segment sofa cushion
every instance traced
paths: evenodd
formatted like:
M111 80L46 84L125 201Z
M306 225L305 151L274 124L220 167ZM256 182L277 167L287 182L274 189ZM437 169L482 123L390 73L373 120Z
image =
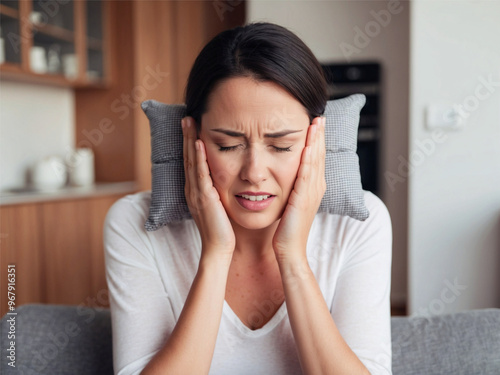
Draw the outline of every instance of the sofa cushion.
M112 375L112 339L110 310L78 306L29 304L20 306L16 309L15 328L16 368L9 367L8 360L10 340L7 336L11 326L9 314L2 317L1 358L1 374L73 374ZM392 365L393 375L466 375L480 374L485 375L500 374L500 309L482 309L429 317L392 317Z
M1 373L6 375L15 374L48 374L52 375L65 374L113 375L112 350L111 321L109 309L101 309L82 306L49 305L39 304L30 304L17 307L15 311L18 315L6 315L2 318L1 357ZM15 367L9 366L10 341L15 342ZM9 339L7 332L12 332L11 327L15 330L15 338ZM14 316L14 321L8 322Z
M392 327L393 375L411 375L445 375L500 374L500 309L483 309L426 317L392 317L391 322Z

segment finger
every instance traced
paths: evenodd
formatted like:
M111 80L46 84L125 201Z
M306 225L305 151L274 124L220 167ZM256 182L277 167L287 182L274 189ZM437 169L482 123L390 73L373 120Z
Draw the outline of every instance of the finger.
M317 164L320 159L321 155L321 150L323 137L324 133L323 122L321 117L317 117L313 119L313 120L308 130L308 135L307 139L306 146L311 147L311 153L310 158L305 158L303 162L306 163L312 163Z
M183 166L185 174L185 192L186 194L189 190L190 186L186 168L186 162L188 158L188 141L186 133L186 117L181 120L181 124L183 137Z
M306 144L304 148L302 153L300 166L298 172L298 179L302 180L306 180L310 172L310 168L306 167L311 163L312 158L312 154L315 143L315 139L317 135L318 129L318 119L319 118L315 117L312 122L308 129Z
M320 169L324 162L325 154L325 125L324 127L325 122L325 118L320 117L318 123L318 127L317 129L313 147L315 152L313 156L314 164L317 164Z
M317 117L315 118L314 118L311 124L308 129L308 132L306 142L306 146L311 146L314 141L319 125L319 118Z
M315 187L321 188L325 185L324 178L325 151L325 137L324 139L325 131L325 117L318 117L316 122L318 127L314 139L312 146L311 144L312 149L311 162L311 176L309 177L311 181L314 181Z
M326 117L322 117L322 122L320 127L319 136L318 143L319 141L318 153L319 151L318 160L318 165L319 163L318 172L319 176L318 177L321 184L323 193L326 189L325 167L326 159L326 140L325 136L326 126Z
M186 158L184 159L184 163L186 179L188 182L189 191L196 186L196 154L194 142L195 142L195 130L193 124L193 120L191 117L187 117L185 122L184 133L185 131Z
M325 131L326 117L318 117L318 122L317 120L318 127L316 132L316 136L314 140L314 146L315 154L313 155L314 161L321 168L324 163L325 155L326 151L325 138Z
M294 186L297 192L306 191L310 192L320 186L323 186L324 176L324 132L323 119L317 116L313 121L308 130L308 134L305 148L304 148L298 173L296 183Z
M200 192L208 195L212 192L213 184L210 174L209 166L207 162L205 145L202 140L199 139L195 141L195 147L197 155L196 165L197 171L197 184Z
M306 146L303 150L301 158L301 162L298 171L296 180L294 186L294 190L296 190L300 195L302 191L307 191L307 185L311 172L311 158L312 146Z
M184 161L187 157L187 150L185 138L186 138L185 133L185 119L184 117L181 121L182 132L183 136L183 159Z

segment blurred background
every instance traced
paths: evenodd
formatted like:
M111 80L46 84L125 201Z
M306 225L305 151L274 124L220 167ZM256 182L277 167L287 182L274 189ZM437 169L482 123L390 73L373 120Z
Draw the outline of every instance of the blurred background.
M466 0L364 1L260 1L116 1L0 0L0 181L1 315L7 311L7 266L16 265L16 305L35 302L108 307L102 240L102 224L108 208L123 195L151 188L149 124L139 104L147 98L169 103L182 103L185 84L191 66L202 47L220 31L254 21L270 21L286 27L303 39L328 73L331 99L361 92L369 99L361 115L358 143L363 188L377 194L389 208L393 225L392 314L427 315L500 306L500 50L498 46L500 2Z

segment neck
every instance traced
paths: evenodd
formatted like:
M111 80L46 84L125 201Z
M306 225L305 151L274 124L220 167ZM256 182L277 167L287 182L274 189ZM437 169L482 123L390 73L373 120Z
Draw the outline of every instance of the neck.
M233 258L236 257L240 259L245 259L247 263L259 263L266 260L274 260L275 256L272 244L273 237L279 223L279 220L268 227L256 230L247 229L240 226L233 222L232 221L233 229L235 234L236 242L235 250L233 254Z

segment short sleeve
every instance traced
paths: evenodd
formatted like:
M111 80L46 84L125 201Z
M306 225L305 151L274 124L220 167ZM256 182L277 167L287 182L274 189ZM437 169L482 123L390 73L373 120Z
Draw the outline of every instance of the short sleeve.
M349 221L353 224L348 229L347 243L332 303L331 314L344 340L367 368L372 375L383 374L392 374L392 355L391 340L390 307L391 266L392 258L392 229L390 215L384 203L372 193L366 191L365 198L370 214L369 218L363 222Z
M106 272L106 277L109 291L113 342L113 361L115 374L139 374L165 342L175 326L175 320L171 305L154 259L152 246L148 236L143 227L148 213L133 199L133 195L122 198L111 207L106 217L104 228L104 241Z

